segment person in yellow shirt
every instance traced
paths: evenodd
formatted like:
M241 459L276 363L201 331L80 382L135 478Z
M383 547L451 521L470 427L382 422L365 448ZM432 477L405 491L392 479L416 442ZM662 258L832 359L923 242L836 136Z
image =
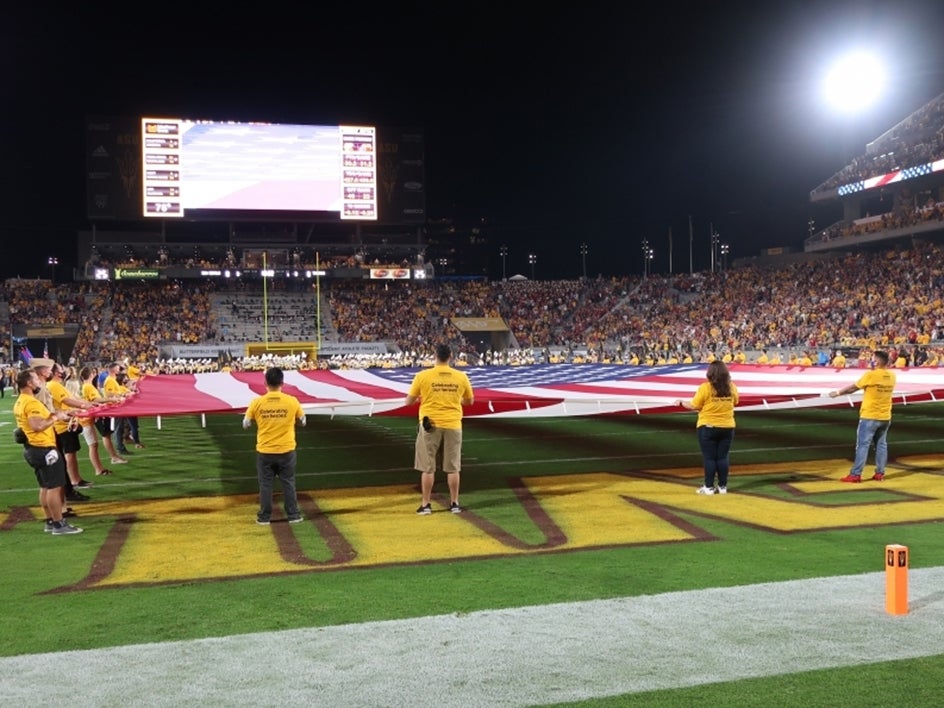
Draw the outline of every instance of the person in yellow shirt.
M105 447L110 456L110 462L114 465L128 463L118 454L111 437L110 418L101 416L94 419L80 418L80 422L83 427L82 434L86 442L90 461L95 469L97 475L112 475L111 469L105 468L101 460L98 448L100 434ZM95 367L85 366L80 371L81 385L80 392L81 398L95 406L110 402L98 391L94 383L97 373ZM121 399L114 399L114 403Z
M782 361L779 352L775 351L770 357L769 362L770 365L781 365Z
M766 349L763 349L758 357L755 362L755 364L760 365L765 365L769 363L769 358Z
M306 416L297 398L282 392L284 373L280 367L270 367L264 374L267 393L253 399L247 408L242 423L244 429L249 429L254 421L257 427L256 440L256 469L259 486L259 509L256 520L257 524L266 526L271 523L274 478L278 477L282 487L284 512L289 523L300 523L303 519L298 504L295 478L297 462L295 424L306 426Z
M417 511L420 516L432 514L431 499L437 465L437 457L441 457L442 470L446 474L450 498L449 510L453 513L460 513L459 496L461 463L463 406L471 406L474 401L473 390L467 374L450 366L451 349L446 343L436 346L436 362L434 367L418 372L412 380L405 403L408 407L419 401L418 415L420 422L415 443L414 468L421 473L421 504Z
M81 533L83 529L69 525L64 519L64 489L67 478L65 463L57 448L54 429L55 425L69 422L71 415L67 410L50 411L36 396L45 386L35 369L28 369L17 374L15 382L19 394L14 404L13 413L17 427L22 433L25 460L34 471L39 487L39 503L45 514L45 531L53 535L69 535Z
M738 364L742 364L746 363L747 358L743 350L738 350L734 357L733 361Z
M854 383L828 393L833 398L854 393L860 389L864 390L857 430L855 459L849 474L842 478L841 482L859 483L868 456L869 450L873 443L875 447L875 472L872 479L876 481L884 481L888 457L887 434L891 422L894 387L896 382L896 374L888 369L889 355L884 351L875 351L872 358L874 368L867 371Z
M82 399L72 396L65 385L65 367L59 363L54 363L49 370L49 377L46 386L53 403L53 410L70 412L70 420L57 422L54 427L56 444L65 461L67 473L74 489L87 489L93 485L82 478L79 469L77 453L81 448L78 426L79 420L71 414L77 410L85 410L93 407L90 403Z
M797 365L806 367L807 366L812 366L813 362L811 357L809 353L804 351L801 356L797 358Z
M836 368L846 368L847 360L843 353L841 349L837 349L833 358L831 362L831 365Z
M730 467L729 456L736 426L734 412L739 400L737 387L732 381L727 367L723 362L715 361L707 366L706 381L700 384L691 401L677 400L676 405L699 412L696 424L698 442L703 456L704 484L696 492L703 495L726 494Z

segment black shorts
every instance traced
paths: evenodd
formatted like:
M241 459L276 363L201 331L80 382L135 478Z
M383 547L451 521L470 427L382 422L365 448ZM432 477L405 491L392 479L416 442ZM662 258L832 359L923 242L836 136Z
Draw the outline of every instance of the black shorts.
M53 489L66 486L66 466L63 458L56 448L44 448L29 446L24 446L24 459L34 470L37 481L40 487L46 489Z
M94 424L99 433L103 436L109 436L113 432L111 428L111 419L107 417L100 417L94 419Z
M80 433L72 431L68 431L61 433L58 432L55 434L57 446L63 453L74 453L81 450L80 437Z

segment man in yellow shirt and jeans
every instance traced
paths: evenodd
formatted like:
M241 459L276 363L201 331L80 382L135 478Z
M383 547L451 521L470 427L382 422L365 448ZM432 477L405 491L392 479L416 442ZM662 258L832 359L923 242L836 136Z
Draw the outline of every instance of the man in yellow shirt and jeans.
M260 507L257 516L257 524L268 526L271 521L274 477L279 477L282 486L284 511L289 524L303 521L298 505L295 478L297 460L295 430L296 421L303 427L306 423L306 416L297 398L282 392L284 374L281 368L273 367L264 372L267 393L252 400L247 408L242 424L247 430L254 420L257 426L256 450L257 454L256 467L260 491L259 496Z
M889 360L888 354L883 351L876 351L873 355L874 367L861 376L858 381L843 388L830 392L830 398L850 394L860 389L864 390L857 432L855 459L850 473L841 479L842 482L859 483L867 459L870 446L875 443L875 472L872 480L880 481L884 479L888 457L887 433L890 426L893 395L896 378L895 374L887 368Z
M430 501L437 467L437 456L441 459L442 469L446 473L450 499L450 511L457 514L462 511L458 502L461 462L463 405L472 405L474 399L468 375L448 365L452 355L449 345L441 344L436 347L436 361L433 367L420 371L414 376L406 400L408 406L420 401L419 412L420 424L415 445L415 469L421 472L421 504L416 514L427 515L432 513Z

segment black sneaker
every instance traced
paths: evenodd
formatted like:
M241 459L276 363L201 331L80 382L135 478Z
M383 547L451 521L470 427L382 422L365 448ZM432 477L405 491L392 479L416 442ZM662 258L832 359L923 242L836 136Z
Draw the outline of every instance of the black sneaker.
M431 504L425 504L427 505L422 505L418 508L416 513L419 515L431 515Z
M269 519L261 518L257 518L256 522L258 525L265 526L269 526L271 522L270 521Z
M91 498L81 493L82 492L74 491L70 494L66 494L66 500L73 502L80 502L87 501Z
M299 516L292 516L288 517L288 523L293 524L302 522L304 520L302 516L298 515Z
M457 514L462 512L462 508L459 506L457 502L452 502L449 509L451 513Z
M80 479L79 483L74 484L74 488L79 489L86 489L92 487L92 483L85 480Z
M47 533L51 533L54 528L55 528L54 523L50 520L46 520L44 524L44 532Z
M71 506L67 506L66 508L62 510L62 516L64 519L71 518L78 516L72 508Z

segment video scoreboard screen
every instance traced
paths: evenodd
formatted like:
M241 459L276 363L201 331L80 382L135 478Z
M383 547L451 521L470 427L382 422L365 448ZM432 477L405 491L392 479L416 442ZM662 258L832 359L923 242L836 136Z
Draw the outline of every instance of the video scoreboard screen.
M377 221L378 217L378 185L377 129L373 126L252 123L145 117L140 122L141 167L141 215L146 218L231 218L234 214L258 217L267 214L332 215L339 220Z
M86 215L91 222L124 221L235 223L373 223L379 225L418 225L426 222L425 139L421 128L356 124L302 124L208 120L177 117L147 117L135 116L89 116L86 120Z

